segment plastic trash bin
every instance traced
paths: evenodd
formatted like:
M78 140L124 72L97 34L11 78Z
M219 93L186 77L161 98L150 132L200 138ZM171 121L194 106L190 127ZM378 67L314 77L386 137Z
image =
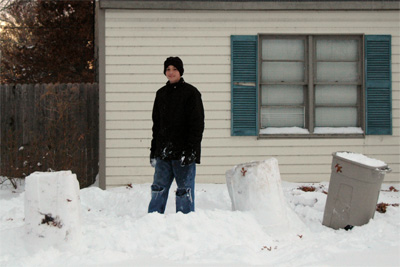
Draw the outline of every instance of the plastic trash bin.
M333 156L329 189L322 224L335 229L343 228L350 229L354 226L360 226L366 224L374 216L382 182L386 173L391 171L385 163L381 161L369 158L361 154L357 154L349 152L336 152L332 154Z

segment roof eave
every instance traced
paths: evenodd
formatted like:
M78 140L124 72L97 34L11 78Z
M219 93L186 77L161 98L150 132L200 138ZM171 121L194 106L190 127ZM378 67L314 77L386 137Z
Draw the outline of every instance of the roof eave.
M261 1L232 2L224 1L140 1L118 0L98 0L100 3L100 8L107 9L132 9L163 10L232 10L255 11L278 10L340 10L344 11L353 10L366 10L370 11L389 10L400 10L400 3L397 1L300 1Z

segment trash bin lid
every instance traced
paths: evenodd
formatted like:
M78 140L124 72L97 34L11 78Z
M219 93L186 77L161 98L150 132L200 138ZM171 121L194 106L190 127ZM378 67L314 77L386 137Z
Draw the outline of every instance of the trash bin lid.
M376 159L370 158L362 154L355 153L342 151L343 152L334 152L332 155L335 157L340 158L340 159L369 169L378 169L384 171L390 171L390 169L386 163L380 160Z

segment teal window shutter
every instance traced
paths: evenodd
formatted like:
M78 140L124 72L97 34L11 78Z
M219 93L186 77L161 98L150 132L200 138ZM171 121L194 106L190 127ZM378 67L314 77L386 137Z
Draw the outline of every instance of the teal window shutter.
M240 35L231 36L231 116L231 136L254 136L258 135L258 101L257 78L257 59L258 55L257 51L257 36Z
M392 107L391 84L391 35L365 35L365 75L366 97L366 134L371 135L392 135Z

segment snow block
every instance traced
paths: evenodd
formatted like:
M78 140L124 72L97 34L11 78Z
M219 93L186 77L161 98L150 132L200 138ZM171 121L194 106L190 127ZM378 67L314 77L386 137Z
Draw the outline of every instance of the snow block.
M282 226L288 224L288 219L286 214L287 206L283 193L278 163L277 159L272 158L264 161L244 163L236 166L226 172L226 177L227 185L232 204L232 209L240 211L250 211L256 213L256 216L262 225L267 226L277 225Z
M45 240L45 243L52 245L75 242L80 242L82 234L81 229L81 214L79 190L79 183L75 174L70 171L61 171L59 172L35 172L25 178L25 223L26 231L29 236L38 240Z

